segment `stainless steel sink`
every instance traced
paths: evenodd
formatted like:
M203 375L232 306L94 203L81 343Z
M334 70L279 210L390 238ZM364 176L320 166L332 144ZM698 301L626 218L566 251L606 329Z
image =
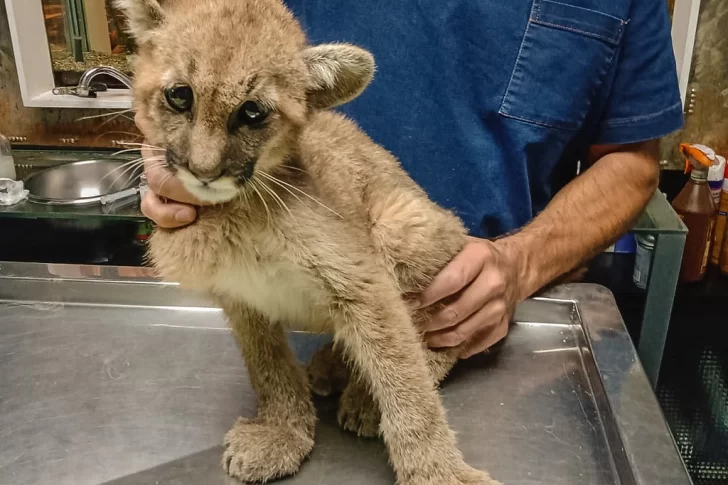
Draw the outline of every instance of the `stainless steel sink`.
M142 171L142 167L125 165L128 161L115 159L93 159L61 164L30 175L25 182L25 187L29 192L29 200L38 203L56 205L87 205L100 203L102 197L129 189L135 185Z

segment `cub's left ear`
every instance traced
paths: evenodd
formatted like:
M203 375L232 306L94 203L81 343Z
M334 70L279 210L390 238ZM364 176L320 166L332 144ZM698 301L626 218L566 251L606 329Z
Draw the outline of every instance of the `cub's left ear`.
M373 55L364 49L348 44L322 44L305 49L302 55L309 72L308 95L308 102L311 107L319 109L325 109L337 106L352 100L364 91L374 76L375 64Z

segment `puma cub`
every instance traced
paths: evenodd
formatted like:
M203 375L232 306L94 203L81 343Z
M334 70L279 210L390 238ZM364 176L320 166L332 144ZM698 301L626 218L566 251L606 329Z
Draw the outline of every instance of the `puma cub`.
M339 420L343 427L363 435L382 435L400 485L496 484L488 475L465 464L440 401L436 386L456 361L457 350L436 353L427 349L415 323L428 315L410 312L402 295L422 290L465 244L466 232L458 218L434 204L387 151L375 144L349 119L328 110L358 96L373 78L374 61L369 52L348 44L308 45L301 26L280 0L114 0L128 17L129 27L139 46L135 67L134 102L138 118L150 127L149 141L165 150L164 162L194 196L216 204L200 208L198 221L184 229L155 231L149 245L149 258L162 277L211 296L224 310L243 353L260 404L256 419L239 419L225 437L223 465L230 475L247 482L266 481L296 473L314 446L315 414L307 372L298 366L284 336L287 329L332 333L336 345L319 353L312 371L317 389L332 390L327 377L346 361L353 374L341 396Z

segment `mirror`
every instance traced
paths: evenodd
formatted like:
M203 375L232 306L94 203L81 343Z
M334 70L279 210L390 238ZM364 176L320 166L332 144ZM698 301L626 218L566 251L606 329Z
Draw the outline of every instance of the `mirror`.
M56 86L76 86L83 72L92 67L105 66L113 67L129 75L131 74L131 58L136 48L133 40L124 30L124 17L113 5L112 0L42 0L45 28L52 61L53 74ZM109 88L124 88L115 79L99 77L99 81L107 84Z
M723 156L728 153L728 78L728 37L725 33L728 26L728 3L724 0L703 0L700 4L686 103L685 114L685 124L683 129L663 139L663 158L669 161L669 168L682 169L684 161L679 151L679 143L684 142L702 143L709 146Z

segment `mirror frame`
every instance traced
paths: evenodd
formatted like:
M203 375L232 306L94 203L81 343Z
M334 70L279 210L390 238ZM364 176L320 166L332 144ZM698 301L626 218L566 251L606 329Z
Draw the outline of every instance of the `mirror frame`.
M48 108L80 108L125 109L131 108L132 98L129 89L113 89L97 94L97 98L83 98L73 95L55 95L52 90L56 87L54 79L52 63L48 44L41 0L5 0L21 95L25 107Z
M695 41L700 10L701 0L676 0L673 12L672 37L673 49L676 61L681 97L684 107L689 83L692 64Z

